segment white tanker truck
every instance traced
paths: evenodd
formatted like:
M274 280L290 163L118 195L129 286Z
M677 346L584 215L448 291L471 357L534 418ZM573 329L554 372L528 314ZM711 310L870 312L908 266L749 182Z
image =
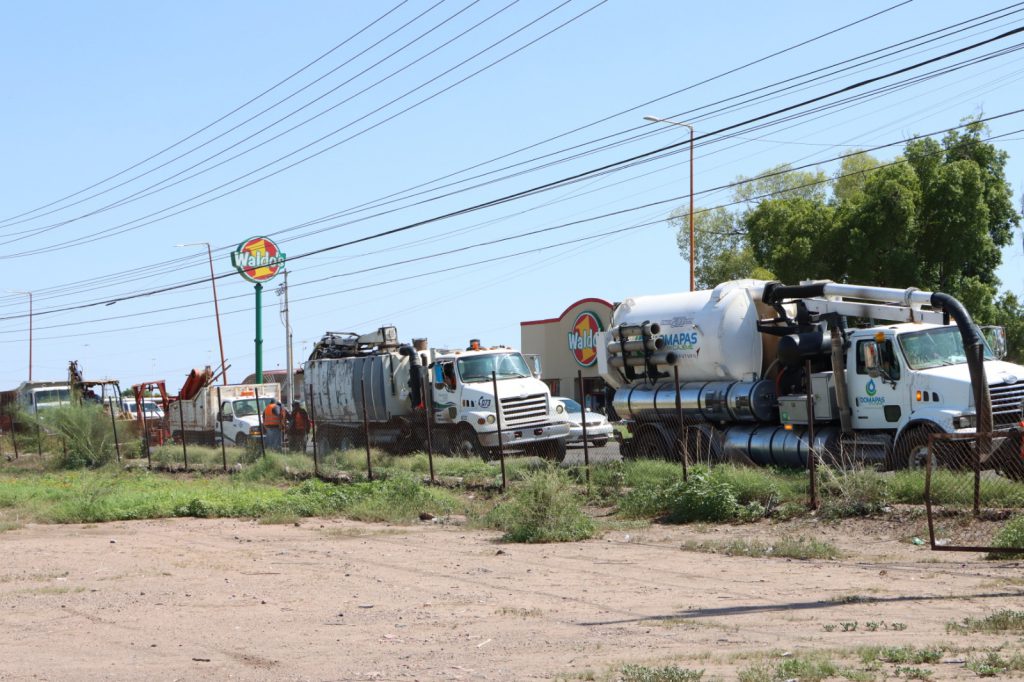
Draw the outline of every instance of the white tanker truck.
M316 424L318 449L322 452L364 444L364 410L372 445L397 453L426 449L428 420L435 449L489 459L497 450L499 418L503 445L560 462L564 457L570 425L562 404L552 400L546 384L536 378L521 352L505 347L459 351L430 349L425 340L415 340L412 345L400 345L395 327L383 327L369 334L328 332L315 347L305 367L305 383L312 400L312 417Z
M985 433L1019 426L1024 396L1024 367L1000 361L1006 347L1001 328L986 328L991 346L959 301L947 294L823 282L787 286L774 282L745 280L724 283L711 290L625 299L614 312L609 330L601 333L597 343L599 372L614 390L613 407L634 435L622 444L623 457L648 455L676 456L681 413L689 443L723 459L739 459L765 465L806 466L809 422L814 419L814 450L892 469L923 464L931 433ZM983 468L1000 470L1013 478L1024 478L1018 438L980 437L977 445Z

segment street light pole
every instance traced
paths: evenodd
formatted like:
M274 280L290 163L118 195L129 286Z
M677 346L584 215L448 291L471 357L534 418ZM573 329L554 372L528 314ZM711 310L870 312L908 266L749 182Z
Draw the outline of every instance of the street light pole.
M219 347L220 350L222 383L227 386L228 382L226 372L227 368L223 345L218 301L216 287L216 279L213 266L212 249L209 242L197 242L193 243L176 244L176 247L205 246L208 252L210 275L215 310L215 314Z
M690 179L689 202L689 235L690 253L689 264L690 268L689 273L689 283L690 291L695 290L695 245L694 222L694 130L692 125L688 123L675 121L651 116L644 116L645 120L673 125L682 126L688 128L690 133Z
M33 341L32 337L33 329L33 295L31 291L5 290L12 294L27 295L29 303L28 328L28 382L32 381L32 350Z

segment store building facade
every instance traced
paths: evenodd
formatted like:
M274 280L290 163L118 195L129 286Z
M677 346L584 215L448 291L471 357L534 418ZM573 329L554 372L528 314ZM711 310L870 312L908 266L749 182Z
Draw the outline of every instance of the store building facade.
M597 298L586 298L572 304L564 310L560 316L554 318L521 322L521 348L523 353L540 355L542 362L542 379L551 389L552 395L570 397L585 404L591 409L605 412L605 383L597 373L596 332L607 330L614 307L613 303ZM580 383L580 373L582 373L582 387Z

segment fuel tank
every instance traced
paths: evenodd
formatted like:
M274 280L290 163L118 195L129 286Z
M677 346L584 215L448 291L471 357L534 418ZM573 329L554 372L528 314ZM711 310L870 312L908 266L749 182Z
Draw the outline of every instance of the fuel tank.
M744 382L736 381L682 382L679 387L680 403L685 418L721 423L732 422L776 422L777 398L774 383L766 380ZM613 400L614 411L622 418L631 419L673 418L677 414L675 384L671 380L653 384L641 383L624 386L616 390Z

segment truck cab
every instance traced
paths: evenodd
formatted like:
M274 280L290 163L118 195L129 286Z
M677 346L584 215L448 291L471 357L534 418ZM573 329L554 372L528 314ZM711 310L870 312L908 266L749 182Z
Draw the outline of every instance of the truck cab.
M436 423L456 426L461 450L495 449L499 446L498 419L500 415L502 446L522 447L559 460L565 455L565 443L570 431L570 425L562 404L552 400L548 387L534 375L530 365L520 352L507 348L494 348L451 352L437 356L432 365L432 402ZM498 392L496 401L495 384Z
M966 355L960 334L955 326L917 323L853 331L848 355L848 391L856 428L902 429L915 424L934 424L943 432L969 430L975 427L975 407ZM1002 361L987 344L984 351L985 371L992 402L994 428L1018 424L1021 418L1021 402L1024 397L1024 368Z

